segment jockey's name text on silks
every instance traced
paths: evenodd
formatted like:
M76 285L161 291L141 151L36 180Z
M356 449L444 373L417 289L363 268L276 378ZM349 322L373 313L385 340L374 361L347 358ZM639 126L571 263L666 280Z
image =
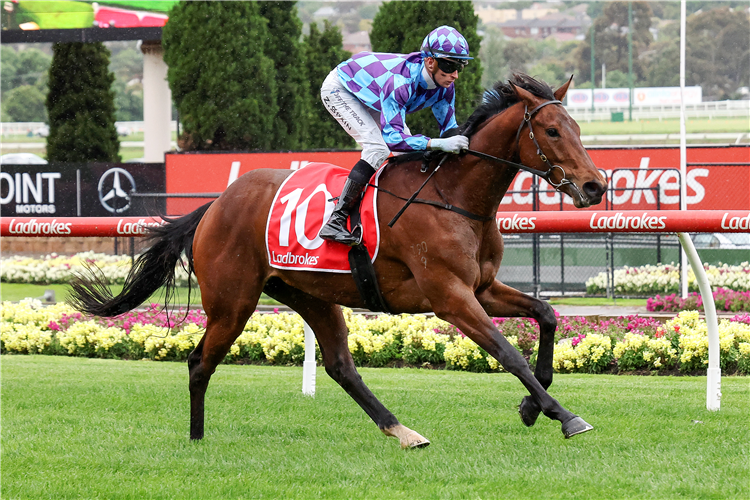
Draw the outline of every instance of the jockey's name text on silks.
M318 256L310 256L309 254L301 255L296 255L289 252L285 254L277 254L272 250L272 261L276 263L283 264L317 265Z

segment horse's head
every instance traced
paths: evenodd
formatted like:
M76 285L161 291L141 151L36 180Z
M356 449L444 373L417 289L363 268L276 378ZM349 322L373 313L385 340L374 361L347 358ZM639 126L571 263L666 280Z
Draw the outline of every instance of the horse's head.
M519 126L517 137L518 154L522 164L546 172L546 180L560 191L569 195L577 208L583 208L600 203L607 188L606 180L594 164L580 140L580 128L559 102L563 99L572 80L572 76L569 81L553 92L556 102L540 97L519 86L511 84L518 98L525 107L524 119Z

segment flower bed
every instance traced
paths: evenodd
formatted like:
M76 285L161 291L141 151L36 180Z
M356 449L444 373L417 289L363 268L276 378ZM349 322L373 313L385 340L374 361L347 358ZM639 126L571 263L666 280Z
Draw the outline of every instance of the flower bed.
M638 267L626 267L615 270L614 275L615 293L619 295L648 295L678 293L680 284L680 265L668 264L670 265L649 265ZM735 291L750 291L750 263L744 262L739 265L731 266L725 264L720 266L704 265L710 286L714 289L722 288ZM587 293L593 295L605 294L607 290L607 272L602 272L586 281ZM688 290L698 292L698 287L693 270L688 269Z
M13 256L0 260L0 281L7 283L49 284L58 283L67 283L75 273L82 273L87 267L96 266L108 280L110 284L122 284L131 268L131 257L123 255L115 256L90 251L76 254L72 256L62 256L55 253L50 254L41 259L21 256ZM176 269L176 281L179 286L187 286L187 273L180 264Z
M200 339L207 324L203 311L180 311L169 316L154 304L144 311L132 312L110 319L86 317L63 303L44 308L38 300L27 299L17 304L3 302L0 324L0 348L3 353L63 355L123 359L185 360ZM706 368L708 360L708 342L705 323L693 312L683 312L665 325L654 319L631 316L594 322L582 317L559 317L553 363L556 372L611 373L641 371L676 371L685 374L695 373ZM502 371L502 367L482 349L451 325L437 318L420 315L357 315L345 309L344 314L349 329L348 346L358 366L424 366L481 372ZM232 346L225 361L231 363L261 362L270 364L301 365L304 358L304 335L302 318L295 314L278 312L274 314L254 314ZM745 314L720 322L721 365L724 372L750 374L750 314ZM538 326L533 320L493 318L494 323L512 345L535 365L538 346Z
M704 311L703 299L699 293L691 292L687 298L683 299L676 294L667 295L663 297L659 295L652 297L647 300L647 310L654 312L677 312L685 310L693 310ZM750 291L741 292L720 288L713 292L714 301L717 312L750 312Z

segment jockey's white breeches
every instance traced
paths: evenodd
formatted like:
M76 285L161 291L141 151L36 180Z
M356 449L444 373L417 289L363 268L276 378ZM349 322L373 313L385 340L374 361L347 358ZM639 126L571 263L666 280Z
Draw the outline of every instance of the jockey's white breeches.
M326 78L321 88L321 98L325 107L346 131L362 148L361 159L367 161L373 168L378 169L391 153L382 136L380 124L380 113L364 105L341 83L335 68ZM404 132L410 136L409 128L404 124Z

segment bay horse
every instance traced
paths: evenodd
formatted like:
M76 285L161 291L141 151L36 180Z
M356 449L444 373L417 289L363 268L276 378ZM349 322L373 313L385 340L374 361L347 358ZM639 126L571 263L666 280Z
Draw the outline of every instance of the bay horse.
M552 307L496 280L503 253L503 240L494 219L501 201L520 168L535 172L572 198L577 209L601 202L607 183L580 142L580 128L560 103L573 78L556 90L528 76L516 73L507 83L498 83L484 95L484 100L460 130L470 138L470 154L450 155L422 192L420 197L458 207L464 214L425 204L412 204L391 229L387 224L405 203L395 196L379 195L377 210L381 235L379 253L374 265L384 300L395 313L432 313L455 326L495 358L506 370L519 378L530 394L523 398L518 410L525 425L532 426L540 413L560 422L566 438L594 428L568 410L547 392L553 378L554 336L557 324ZM274 194L291 171L259 168L240 177L216 200L180 218L171 219L151 232L152 246L137 259L120 295L113 296L101 276L80 276L72 284L70 301L80 311L109 318L137 307L162 285L173 291L175 266L184 251L198 282L207 319L206 333L189 356L190 439L204 437L204 401L209 380L255 310L262 292L295 310L310 325L317 339L326 371L362 408L385 435L398 438L403 449L429 445L427 438L401 424L367 387L357 371L348 348L346 326L340 305L360 309L364 304L350 274L284 270L270 267L263 237ZM499 332L490 317L532 317L540 327L538 356L534 374L522 355ZM397 165L392 160L381 174L379 188L406 199L425 181L421 159L403 155Z

